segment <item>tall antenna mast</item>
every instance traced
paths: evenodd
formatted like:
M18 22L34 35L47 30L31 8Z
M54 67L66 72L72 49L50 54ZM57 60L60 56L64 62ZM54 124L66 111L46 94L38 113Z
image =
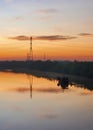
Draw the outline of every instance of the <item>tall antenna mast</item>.
M30 53L32 50L32 37L30 37Z
M29 51L30 55L30 61L33 61L33 56L32 43L32 37L30 37L30 53Z
M27 61L33 61L33 56L32 43L32 37L30 37L30 45L29 52L27 54Z

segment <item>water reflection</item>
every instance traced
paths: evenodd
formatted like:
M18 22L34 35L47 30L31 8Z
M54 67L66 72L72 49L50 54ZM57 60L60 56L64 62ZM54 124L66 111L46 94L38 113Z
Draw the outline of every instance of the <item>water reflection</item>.
M32 99L32 89L33 79L33 75L27 74L27 77L29 81L30 91L30 96Z
M91 89L87 86L85 86L82 84L75 83L71 81L71 80L66 77L58 77L58 79L56 80L52 80L51 82L51 80L40 77L36 77L32 75L28 74L29 75L25 74L18 74L10 72L0 72L0 92L1 90L8 91L13 91L22 93L27 92L31 93L30 94L31 99L32 97L32 90L35 94L36 92L39 93L51 93L49 94L56 93L60 93L64 92L64 89L66 93L67 92L73 91L73 90L75 87L77 91L79 88L83 88L80 90L86 91L86 90L89 92L85 92L89 94L90 92L93 93L92 90L93 90L93 86L91 83ZM61 87L57 87L57 85L59 86ZM81 95L84 95L84 93L82 92L83 94ZM34 84L33 82L34 79Z
M57 84L59 87L60 85L63 90L65 89L68 89L69 81L68 77L57 77L58 83Z
M68 89L69 84L70 86L74 85L74 86L82 88L87 89L91 91L93 91L93 85L92 83L90 87L90 85L88 86L86 86L86 85L82 83L83 84L76 83L72 83L74 82L70 81L68 77L57 77L57 82L58 80L57 85L58 87L59 85L62 89L63 90ZM90 84L90 82L88 83ZM90 81L91 81L91 80L90 79ZM87 82L88 82L88 81L87 80Z
M21 74L10 73L10 72L6 73L2 72L1 74L0 72L0 103L1 101L0 110L0 130L48 130L79 130L92 130L93 128L93 102L92 104L93 96L93 92L82 88L76 84L71 86L72 85L68 84L67 89L66 88L63 94L62 88L58 87L57 84L57 80L50 80L43 78L36 77L31 75ZM32 95L34 100L30 100L29 96L29 94L32 99ZM80 96L85 94L88 95L89 93L89 96ZM33 90L33 96L32 94L32 89Z

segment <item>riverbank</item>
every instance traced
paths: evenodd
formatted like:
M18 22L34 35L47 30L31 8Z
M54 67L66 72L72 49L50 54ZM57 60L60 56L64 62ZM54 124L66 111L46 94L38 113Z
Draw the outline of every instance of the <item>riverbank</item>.
M70 82L70 83L75 84L77 85L75 86L80 86L86 89L93 90L93 80L89 78L79 76L73 75L64 74L60 73L52 72L48 72L36 70L31 69L27 68L15 68L11 69L4 69L0 71L8 72L19 73L23 73L29 75L33 75L37 77L41 77L46 78L50 80L56 80L57 82L57 77L65 77L63 76L67 77L68 77L68 78Z
M88 78L78 76L65 74L52 72L48 72L35 70L28 69L24 68L20 68L20 69L4 70L5 71L11 72L10 71L14 73L22 73L30 75L33 75L37 77L41 77L46 78L50 80L56 80L57 82L57 77L68 77L68 78L70 82L71 83L75 85L76 84L78 86L82 87L86 89L93 90L93 80Z
M0 64L0 70L7 70L5 69L10 70L21 70L22 72L22 69L28 73L34 70L46 72L46 73L49 72L61 74L70 75L75 75L81 77L85 77L91 79L89 78L93 79L93 61L89 62L85 61L86 62L72 61L54 61L46 60L48 61L43 61L37 60L39 61L1 61Z

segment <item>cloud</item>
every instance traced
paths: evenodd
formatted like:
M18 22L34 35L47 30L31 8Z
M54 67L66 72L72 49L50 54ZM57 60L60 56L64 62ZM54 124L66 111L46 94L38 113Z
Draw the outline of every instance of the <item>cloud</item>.
M77 37L68 36L56 35L52 35L48 36L41 36L35 37L35 40L48 40L52 41L57 40L66 40L75 39Z
M25 19L21 16L17 16L13 18L12 17L12 22L16 22L23 21Z
M43 14L54 14L58 12L59 12L59 10L52 8L48 9L41 9L37 11L38 13Z
M18 16L14 18L16 19L14 20L18 21L23 20L23 17L19 16Z
M52 8L49 8L45 9L40 9L35 12L38 13L40 15L39 19L44 20L50 20L54 18L55 17L55 13L56 14L60 11L58 9Z
M93 37L93 34L89 33L81 33L78 35L82 36L87 37Z
M59 93L63 91L60 89L59 89L55 88L57 89L53 88L55 89L49 88L32 88L32 91L44 93ZM12 88L14 89L9 89L10 92L10 90L13 91L23 93L30 91L30 89L28 88Z
M51 15L47 15L45 16L40 16L39 19L41 20L48 21L53 19L55 17Z
M47 36L33 36L33 40L40 40L49 41L53 41L58 40L56 41L67 40L76 39L78 37L70 36L56 35L49 35ZM10 37L9 38L9 39L16 40L29 40L30 38L30 37L22 35L23 36Z
M93 91L87 91L89 90L82 92L81 94L82 96L93 95Z
M8 39L16 40L25 41L23 40L27 40L31 39L27 36L21 35L22 36L10 37Z

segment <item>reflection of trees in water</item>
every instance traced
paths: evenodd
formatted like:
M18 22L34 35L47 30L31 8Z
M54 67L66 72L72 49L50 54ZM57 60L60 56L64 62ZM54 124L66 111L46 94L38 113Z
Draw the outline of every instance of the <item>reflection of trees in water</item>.
M57 86L60 86L63 91L66 89L68 89L69 84L71 86L75 84L70 83L69 79L67 78L69 77L58 77L57 80Z
M76 86L82 88L87 89L91 91L93 91L93 80L87 79L81 79L79 80L77 79L73 82L75 82Z
M57 84L59 87L60 85L63 90L65 89L68 89L69 81L70 80L66 77L59 77L57 78L58 82Z
M77 85L75 86L79 87L90 90L92 91L93 89L93 79L90 79L77 76L65 75L65 76L69 78L69 85ZM32 74L33 75L39 78L40 77L45 78L49 80L57 80L57 77L60 76L60 77L64 75L62 74L57 74L59 73L55 74L57 73L47 72L37 71L33 71Z
M72 80L67 77L58 77L56 81L58 82L55 82L55 86L49 87L48 85L47 88L41 85L38 86L40 87L33 87L35 88L32 87L33 83L33 80L34 76L29 74L26 74L28 81L29 85L29 89L28 87L21 87L14 89L11 90L16 91L22 93L26 92L30 92L30 96L32 99L32 89L34 92L45 93L52 93L50 94L54 93L53 94L57 93L61 93L63 89L63 93L65 89L66 92L72 91L70 90L73 90L69 88L74 88L72 87L77 88L82 88L86 89L83 93L84 96L86 90L90 90L89 91L88 93L92 91L92 95L93 93L92 89L93 91L93 89L90 88L90 89L82 84L80 83L71 82L71 81ZM57 87L57 85L61 87L61 89ZM46 81L46 85L48 81L48 78ZM49 82L54 82L52 81L54 80L50 81L49 79Z
M70 81L68 77L58 77L57 79L58 83L57 84L59 87L60 85L63 90L68 89L68 85L71 85L69 86L76 85L74 86L78 87L90 90L91 91L93 91L93 81L89 80L88 80L84 82L84 80L82 83L82 80L77 81L79 82L77 82L72 83L74 82Z
M90 83L92 82L86 82L88 81L84 82L84 80L82 83L82 80L79 80L79 82L73 82L67 77L58 77L57 80L58 81L57 85L60 86L61 86L62 90L68 89L69 84L71 88L72 84L73 85L76 87L78 87L83 88L88 90L93 91L93 84ZM27 77L29 81L29 84L30 96L32 99L32 91L33 79L33 75L27 74ZM55 89L50 90L52 89L50 88L47 89L47 90L44 88L36 90L34 88L34 91L43 92L61 92L59 90Z

